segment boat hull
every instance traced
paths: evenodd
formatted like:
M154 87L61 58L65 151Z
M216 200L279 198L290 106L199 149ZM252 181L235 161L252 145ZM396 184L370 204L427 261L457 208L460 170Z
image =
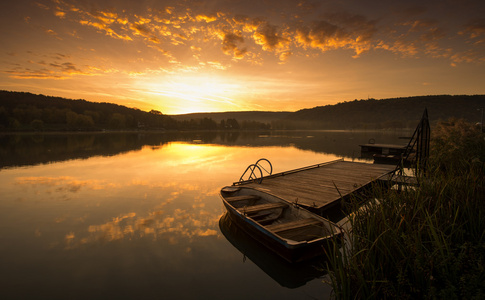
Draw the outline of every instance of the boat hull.
M221 197L230 218L236 225L267 248L287 261L293 263L305 261L320 256L326 256L330 247L341 238L341 232L338 226L323 218L307 211L302 208L289 204L288 209L297 210L299 214L310 215L315 218L334 226L335 233L328 237L321 237L311 241L294 241L281 237L243 213L238 209L226 201L225 193L221 191Z
M291 289L300 287L312 280L327 274L326 270L322 268L316 268L314 264L322 265L326 262L322 259L318 258L308 263L289 263L271 251L260 243L259 240L255 239L234 222L227 212L219 219L219 228L226 239L240 252L248 259L254 263L263 271L282 286Z

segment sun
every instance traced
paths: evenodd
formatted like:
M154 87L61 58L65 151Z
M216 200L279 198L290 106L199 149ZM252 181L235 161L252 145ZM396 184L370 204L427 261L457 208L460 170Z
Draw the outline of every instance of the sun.
M201 74L199 75L184 75L174 76L169 79L153 79L148 83L146 83L143 89L146 94L150 94L152 99L156 102L160 102L160 106L166 114L177 114L199 112L210 112L219 111L238 110L241 108L237 103L237 99L241 92L241 85L225 78Z

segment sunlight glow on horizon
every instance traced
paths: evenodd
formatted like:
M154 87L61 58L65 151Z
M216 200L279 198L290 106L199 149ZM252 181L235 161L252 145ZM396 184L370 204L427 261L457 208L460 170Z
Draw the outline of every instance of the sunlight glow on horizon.
M157 103L159 98L164 105L160 105L162 110L169 114L189 113L198 112L210 112L228 110L241 110L241 106L236 103L236 99L242 88L240 85L212 76L203 74L199 75L194 75L176 76L170 79L156 78L147 83L140 83L135 87L143 87L138 91L144 94L152 95L153 102ZM161 96L160 98L155 96Z

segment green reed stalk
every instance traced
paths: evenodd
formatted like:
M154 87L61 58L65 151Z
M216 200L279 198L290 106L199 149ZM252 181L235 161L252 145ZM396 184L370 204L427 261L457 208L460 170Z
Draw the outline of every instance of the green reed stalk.
M336 299L368 299L372 298L413 299L417 298L442 299L483 299L485 295L485 153L485 138L482 133L478 134L471 125L450 121L439 125L432 147L432 156L429 162L429 170L426 178L420 178L421 185L417 188L406 188L401 192L391 189L376 186L369 200L363 207L359 207L357 199L353 202L353 213L349 220L352 229L347 234L348 240L341 248L335 247L330 255L329 272ZM467 156L457 155L465 152Z

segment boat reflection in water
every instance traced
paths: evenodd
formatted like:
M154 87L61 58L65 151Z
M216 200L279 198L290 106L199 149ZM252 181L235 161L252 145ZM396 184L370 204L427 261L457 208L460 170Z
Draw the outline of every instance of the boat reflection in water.
M303 286L308 282L316 278L321 277L327 274L325 267L325 258L322 257L302 263L295 263L291 264L262 245L252 237L237 226L226 212L219 221L220 230L229 242L244 255L244 261L248 258L268 275L282 286L293 289Z

